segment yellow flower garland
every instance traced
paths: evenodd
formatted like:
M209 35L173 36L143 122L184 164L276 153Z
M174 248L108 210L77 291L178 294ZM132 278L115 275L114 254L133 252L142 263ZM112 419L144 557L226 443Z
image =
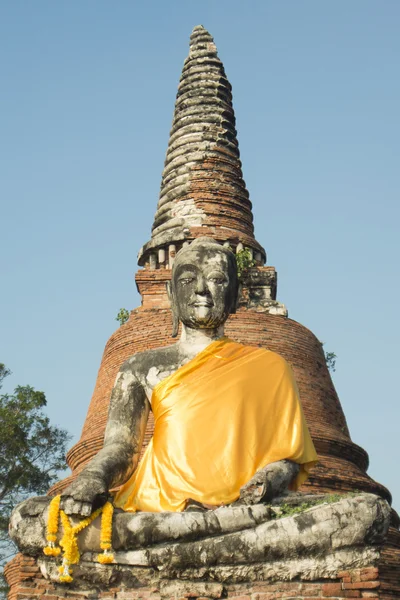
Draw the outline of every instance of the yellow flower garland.
M101 531L100 546L104 553L98 554L97 559L99 563L104 564L108 564L113 562L114 558L112 551L112 519L114 507L109 501L103 507L102 512L101 527Z
M57 556L61 553L61 549L55 545L57 538L58 526L59 514L60 500L60 496L56 496L51 500L49 507L49 511L47 527L46 532L46 537L48 544L43 550L44 554L48 556Z
M62 564L59 568L60 576L60 582L70 583L73 579L71 573L70 565L79 563L80 555L77 536L80 532L94 521L98 515L102 514L101 523L100 542L100 546L103 552L96 557L99 563L106 564L114 562L114 556L112 552L112 520L114 507L109 501L102 507L93 512L90 516L82 520L77 524L73 526L65 512L60 509L60 496L56 496L51 501L49 507L49 513L46 533L46 537L48 544L43 550L44 554L48 556L58 556L63 548L63 559ZM57 538L59 523L61 519L63 530L63 536L60 542L61 548L55 545Z

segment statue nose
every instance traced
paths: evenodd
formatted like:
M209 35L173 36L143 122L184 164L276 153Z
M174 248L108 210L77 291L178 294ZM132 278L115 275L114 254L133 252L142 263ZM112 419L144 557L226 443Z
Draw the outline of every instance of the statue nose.
M205 280L202 276L197 279L197 283L195 293L200 295L204 295L208 293L208 290L207 285Z

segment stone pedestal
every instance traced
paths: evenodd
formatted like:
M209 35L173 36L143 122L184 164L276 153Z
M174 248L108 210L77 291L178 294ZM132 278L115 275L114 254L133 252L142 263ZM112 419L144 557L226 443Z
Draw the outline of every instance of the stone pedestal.
M18 584L10 596L10 600L65 600L70 599L85 600L181 600L188 598L195 600L211 600L226 598L233 600L317 600L357 598L378 598L382 600L393 600L400 597L400 582L392 583L385 575L385 570L378 565L371 565L366 567L339 571L329 579L322 578L315 580L276 581L272 582L256 581L237 583L230 583L170 580L166 579L155 585L143 585L136 580L133 572L125 582L116 584L111 580L105 588L82 583L78 586L71 584L68 588L45 579L42 575L34 559L26 557L17 557L8 567L7 572L10 576L18 563ZM112 570L112 567L101 566L102 570Z
M394 528L390 526L390 506L374 494L343 497L306 497L306 502L292 504L282 503L271 506L227 507L205 513L115 513L113 523L114 564L100 565L96 559L99 548L99 518L79 535L79 544L82 555L80 562L72 567L73 581L67 585L59 583L58 566L62 560L44 556L42 552L47 511L42 500L39 507L30 501L15 511L11 523L13 536L25 553L15 558L6 568L6 576L11 587L10 600L117 599L125 600L144 599L162 600L192 598L207 600L218 598L249 600L340 598L400 598L400 575L397 567L400 557L400 544Z

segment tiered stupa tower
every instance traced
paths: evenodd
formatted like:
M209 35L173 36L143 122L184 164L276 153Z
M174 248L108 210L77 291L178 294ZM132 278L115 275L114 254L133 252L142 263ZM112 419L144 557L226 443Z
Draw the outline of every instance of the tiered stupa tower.
M218 56L213 39L207 31L198 26L191 35L190 52L184 64L175 106L175 111L162 178L160 195L153 226L151 239L139 252L139 265L153 268L169 266L176 250L184 243L200 236L209 235L221 243L230 243L234 248L239 244L249 247L260 264L266 261L265 250L255 241L251 204L242 173L232 99L231 86L226 77L223 65Z

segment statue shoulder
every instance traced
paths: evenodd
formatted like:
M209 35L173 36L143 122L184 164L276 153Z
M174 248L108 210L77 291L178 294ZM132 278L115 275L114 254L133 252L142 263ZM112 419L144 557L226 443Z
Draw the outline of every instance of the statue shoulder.
M179 352L176 344L170 346L157 348L137 353L133 355L123 363L120 369L120 372L128 373L134 376L139 380L143 380L154 366L155 367L161 370L167 369L179 362Z
M263 352L263 356L266 363L275 369L279 372L286 372L292 374L292 368L288 361L281 355L273 351L264 348L260 348Z

